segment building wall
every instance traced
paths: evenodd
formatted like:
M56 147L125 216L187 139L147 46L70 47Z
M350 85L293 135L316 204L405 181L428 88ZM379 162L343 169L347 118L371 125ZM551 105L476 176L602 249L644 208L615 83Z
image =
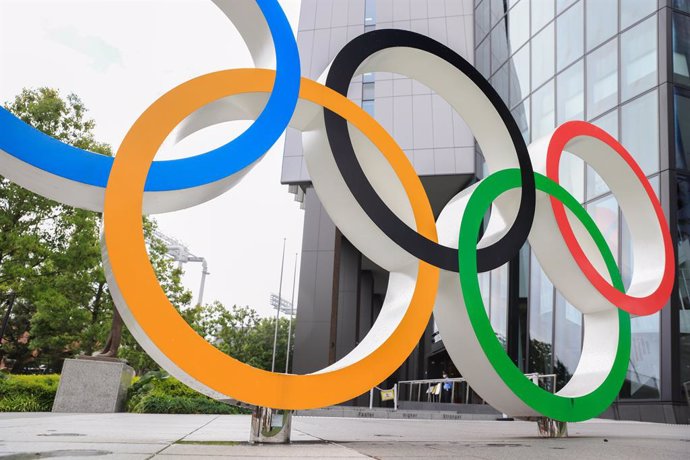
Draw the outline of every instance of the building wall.
M387 283L387 275L368 261L337 231L325 212L309 182L309 175L303 157L300 132L288 129L283 162L282 182L299 185L305 190L305 224L296 327L294 371L298 373L313 372L346 355L367 333L380 310ZM313 79L318 79L342 47L349 41L366 31L391 27L416 31L430 36L447 45L471 62L474 56L472 29L473 0L458 1L452 0L303 0L298 30L298 40L303 75ZM475 175L475 153L473 136L465 124L442 99L427 88L405 77L388 73L378 73L354 77L347 96L359 103L390 133L403 149L420 176ZM411 378L424 373L427 348L423 342L392 380ZM437 185L439 189L449 190L447 185Z

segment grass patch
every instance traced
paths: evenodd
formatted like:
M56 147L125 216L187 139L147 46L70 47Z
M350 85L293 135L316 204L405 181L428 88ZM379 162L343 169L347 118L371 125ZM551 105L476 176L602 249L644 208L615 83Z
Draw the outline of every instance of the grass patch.
M233 446L240 445L240 442L232 441L189 441L182 440L174 442L176 444L187 445L195 445L216 446Z

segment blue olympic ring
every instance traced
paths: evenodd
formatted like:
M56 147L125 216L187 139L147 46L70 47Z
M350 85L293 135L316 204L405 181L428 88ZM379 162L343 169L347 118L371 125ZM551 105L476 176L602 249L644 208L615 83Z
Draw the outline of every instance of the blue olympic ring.
M276 78L273 91L261 114L249 128L232 141L209 152L182 159L153 162L145 186L145 191L169 191L201 186L223 179L245 168L263 156L283 134L293 114L298 99L301 73L297 44L288 20L277 0L257 0L258 5L268 25L274 45L276 57ZM0 107L0 149L24 162L53 174L76 182L105 188L113 164L114 158L73 147L44 134L21 121L4 108Z

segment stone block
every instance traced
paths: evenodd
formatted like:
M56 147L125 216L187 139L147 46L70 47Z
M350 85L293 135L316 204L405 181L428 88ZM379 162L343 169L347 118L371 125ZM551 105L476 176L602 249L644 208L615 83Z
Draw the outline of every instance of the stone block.
M78 359L67 359L64 363L58 389L52 410L54 412L83 413L109 413L120 412L124 410L128 391L134 375L134 370L124 362L117 360Z

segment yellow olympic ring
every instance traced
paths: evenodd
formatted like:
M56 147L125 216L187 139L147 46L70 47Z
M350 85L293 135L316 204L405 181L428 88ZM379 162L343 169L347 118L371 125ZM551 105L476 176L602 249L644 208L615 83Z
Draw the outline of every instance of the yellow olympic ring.
M104 238L113 275L120 292L138 325L165 356L188 375L211 389L251 404L284 409L301 409L321 407L342 402L362 394L392 374L404 361L415 347L427 324L433 309L439 278L440 269L421 261L418 265L418 277L410 305L399 325L383 345L361 360L340 369L308 375L294 375L268 372L245 364L221 352L196 333L182 318L167 298L159 284L148 259L141 220L144 186L150 166L160 146L171 130L190 113L220 98L243 93L271 92L276 72L262 69L238 69L217 72L198 77L182 84L164 95L143 113L129 131L117 153L106 189L104 211ZM404 188L411 205L419 233L437 243L436 228L431 206L421 182L405 154L386 131L362 109L344 96L314 81L302 78L299 96L338 114L364 133L383 154L392 167Z

